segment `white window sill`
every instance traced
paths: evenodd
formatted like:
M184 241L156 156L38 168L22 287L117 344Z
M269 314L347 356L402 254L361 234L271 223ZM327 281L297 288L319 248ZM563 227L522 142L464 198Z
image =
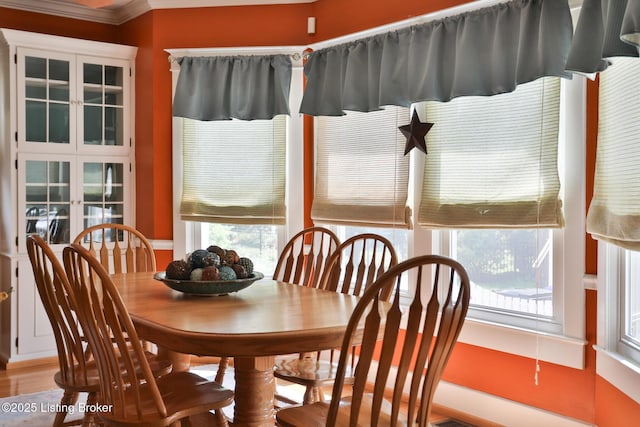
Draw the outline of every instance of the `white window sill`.
M640 368L618 354L610 352L599 346L593 346L597 353L596 362L596 373L621 391L636 402L640 404Z
M472 319L466 319L458 341L467 344L499 351L552 363L576 369L584 369L585 349L587 344L585 340L505 326Z

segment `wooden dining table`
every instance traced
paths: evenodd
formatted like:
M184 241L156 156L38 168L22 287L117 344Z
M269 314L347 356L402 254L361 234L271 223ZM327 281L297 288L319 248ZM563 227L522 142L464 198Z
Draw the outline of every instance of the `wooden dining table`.
M275 356L340 347L349 318L357 302L357 297L265 279L259 280L247 288L231 294L215 296L187 295L171 289L153 277L153 272L114 274L113 279L141 338L156 343L160 352L175 361L174 369L189 369L183 355L234 357L235 390L233 426L274 426L274 410L275 382L273 371Z

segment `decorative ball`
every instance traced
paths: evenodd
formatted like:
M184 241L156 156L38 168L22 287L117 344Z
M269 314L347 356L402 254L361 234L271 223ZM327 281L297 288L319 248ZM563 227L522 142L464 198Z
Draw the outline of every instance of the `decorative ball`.
M201 279L201 280L206 281L215 281L220 280L220 274L218 268L215 266L211 265L204 268L202 272Z
M207 264L206 261L210 253L206 250L202 249L194 250L189 257L189 264L191 268L203 268L209 265L213 265L211 260L211 264Z
M219 269L220 276L220 280L233 280L237 279L237 277L235 272L232 267L226 266L221 266Z
M220 266L221 262L220 257L216 254L212 252L207 251L207 255L204 259L203 261L204 267L211 266Z
M237 263L239 261L239 257L238 253L234 250L227 250L225 254L225 259L228 265L232 265Z
M207 251L212 252L216 254L221 258L223 258L226 251L222 248L216 245L212 245L207 248Z
M242 279L247 278L248 274L243 266L239 264L233 264L231 267L234 271L238 279Z
M167 265L166 270L166 277L170 279L177 280L189 280L191 271L187 262L183 260L174 260Z
M190 280L195 281L200 281L202 280L203 268L197 268L192 270L190 276Z
M254 269L254 266L252 260L246 257L240 257L238 261L239 265L243 266L248 275L252 274Z

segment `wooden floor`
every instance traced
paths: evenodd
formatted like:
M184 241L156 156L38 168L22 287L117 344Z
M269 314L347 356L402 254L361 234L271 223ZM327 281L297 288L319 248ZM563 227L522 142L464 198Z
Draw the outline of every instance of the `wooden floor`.
M46 363L41 363L37 365L12 367L6 370L0 368L0 398L51 390L58 387L52 379L58 369L57 360L52 358L51 361ZM431 423L436 423L454 418L472 426L483 427L496 427L496 424L482 420L467 414L451 411L446 408L437 407L432 413L430 419ZM206 358L204 360L198 359L195 360L194 366L210 363L212 361Z

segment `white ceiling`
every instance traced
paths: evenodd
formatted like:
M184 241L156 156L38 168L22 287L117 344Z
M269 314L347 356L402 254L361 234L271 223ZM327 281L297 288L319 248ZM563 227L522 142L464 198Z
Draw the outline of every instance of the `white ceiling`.
M113 0L113 4L102 8L96 9L84 6L73 0L0 0L0 7L4 7L47 14L56 16L73 18L111 24L120 24L138 16L152 9L161 9L203 7L236 6L270 4L309 3L317 0Z

